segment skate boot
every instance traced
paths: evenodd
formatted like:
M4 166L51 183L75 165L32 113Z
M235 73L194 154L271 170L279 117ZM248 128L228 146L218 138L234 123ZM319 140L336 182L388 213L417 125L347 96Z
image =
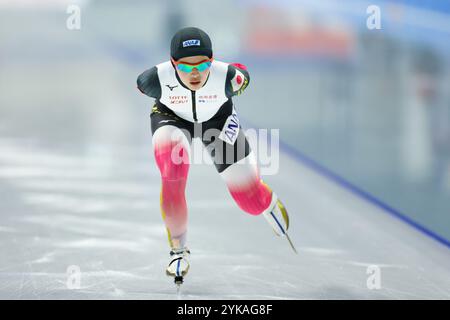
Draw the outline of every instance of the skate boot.
M174 277L175 284L180 285L183 283L184 278L188 271L190 266L189 263L189 258L190 252L188 248L184 247L182 248L172 249L170 252L171 261L166 269L166 274L171 277Z
M289 217L287 211L284 206L275 193L272 193L272 201L267 210L263 214L266 219L273 229L276 235L281 236L285 235L289 227Z
M284 236L288 241L291 247L295 253L298 253L287 232L289 225L289 217L286 209L283 204L278 198L276 194L272 192L272 200L270 205L268 209L262 213L274 231L277 236Z

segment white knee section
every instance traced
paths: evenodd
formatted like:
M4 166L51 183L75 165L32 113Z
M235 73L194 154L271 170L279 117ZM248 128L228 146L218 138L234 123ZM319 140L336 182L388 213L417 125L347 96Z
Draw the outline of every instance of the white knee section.
M259 179L259 172L256 159L252 150L246 157L231 165L222 172L221 171L220 175L227 185L232 188L238 188L244 186L244 187L249 183L255 181L255 179Z

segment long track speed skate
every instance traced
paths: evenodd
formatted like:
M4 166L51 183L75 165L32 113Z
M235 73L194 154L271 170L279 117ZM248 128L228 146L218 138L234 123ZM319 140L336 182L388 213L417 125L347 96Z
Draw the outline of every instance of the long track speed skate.
M289 217L286 209L282 202L280 201L275 193L272 193L272 201L269 207L269 209L264 212L263 211L263 215L272 227L276 235L281 236L285 236L294 252L297 254L297 251L287 232L289 225Z
M166 274L169 276L174 278L174 282L177 286L177 290L179 291L181 285L184 281L184 279L189 270L190 265L189 262L190 250L184 246L183 248L173 249L170 252L171 261L170 262L166 269Z

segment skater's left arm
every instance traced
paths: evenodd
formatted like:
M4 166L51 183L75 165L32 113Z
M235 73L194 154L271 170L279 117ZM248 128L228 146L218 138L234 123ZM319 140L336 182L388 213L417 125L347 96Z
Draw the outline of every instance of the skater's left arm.
M242 64L236 63L232 63L228 65L228 69L226 81L226 94L228 98L231 98L232 96L241 94L247 87L250 81L249 73L246 66Z

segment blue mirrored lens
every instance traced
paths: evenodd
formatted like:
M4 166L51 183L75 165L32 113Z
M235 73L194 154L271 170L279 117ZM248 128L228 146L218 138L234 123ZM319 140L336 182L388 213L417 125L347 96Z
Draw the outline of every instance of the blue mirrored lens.
M204 71L210 67L211 63L212 62L206 62L199 64L197 67L198 71L200 72Z
M193 66L182 64L178 64L177 67L180 71L187 72L191 72L193 70Z
M183 64L179 64L177 65L178 69L184 72L188 72L186 73L193 72L191 71L195 68L200 72L204 71L210 67L211 63L212 62L204 62L200 64L192 66L192 65Z

